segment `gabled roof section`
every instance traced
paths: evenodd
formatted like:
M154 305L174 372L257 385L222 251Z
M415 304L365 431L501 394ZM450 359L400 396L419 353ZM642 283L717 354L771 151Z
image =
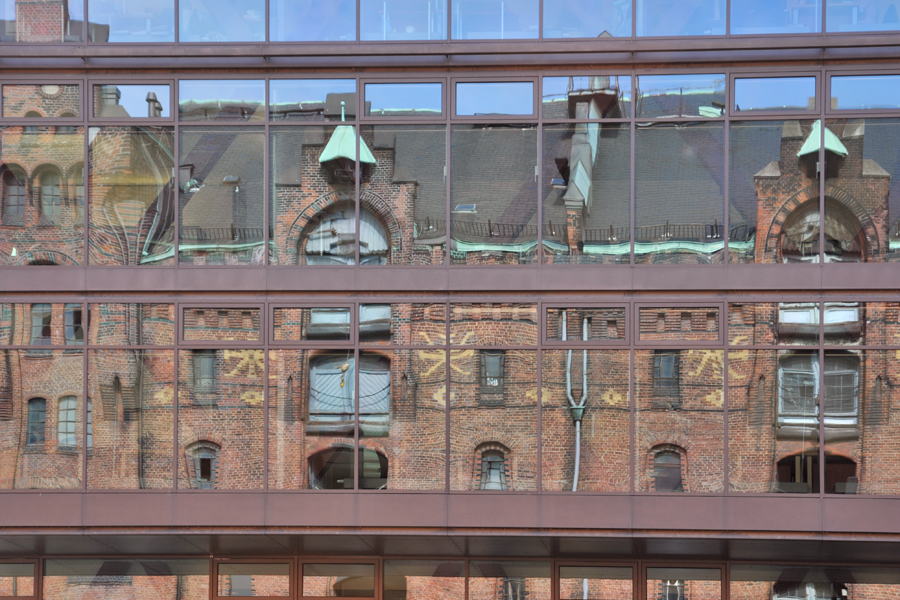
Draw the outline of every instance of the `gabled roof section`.
M821 133L820 128L820 120L815 120L812 129L797 155L799 157L814 153L818 153L820 146ZM847 156L849 153L846 148L837 136L826 127L824 138L826 151L829 151L843 157Z
M342 125L337 127L325 147L319 159L320 164L340 158L344 158L352 161L356 161L356 137L354 127L347 125ZM360 163L377 164L376 160L363 139L360 137Z

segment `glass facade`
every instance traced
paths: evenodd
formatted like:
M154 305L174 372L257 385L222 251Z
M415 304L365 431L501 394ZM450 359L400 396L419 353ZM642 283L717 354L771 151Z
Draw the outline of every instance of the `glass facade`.
M900 25L890 0L742 0L0 0L0 597L118 600L353 597L374 600L889 600L900 595L896 393L900 357L898 131Z

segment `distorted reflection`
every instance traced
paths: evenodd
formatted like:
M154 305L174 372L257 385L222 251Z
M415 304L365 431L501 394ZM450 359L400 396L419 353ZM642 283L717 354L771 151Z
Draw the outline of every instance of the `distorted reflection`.
M269 486L278 489L353 489L355 480L359 489L444 489L446 358L443 350L390 350L361 352L358 368L353 351L273 350L269 354ZM416 450L411 453L406 445L412 435L418 440ZM358 435L358 451L354 439Z
M635 261L639 263L706 264L724 262L724 129L720 123L658 123L639 126L636 132L635 151Z
M0 2L0 42L22 42L26 43L45 42L83 42L85 38L85 0L63 0L60 4L60 9L49 13L38 4L10 1ZM91 29L103 30L103 26L92 25Z
M95 265L166 265L174 263L174 228L176 182L174 176L174 132L172 128L152 127L91 127L89 132L89 160L91 211L90 246L89 262Z
M500 264L531 264L537 261L537 174L537 128L530 125L461 125L451 127L451 264L495 265Z
M5 437L0 454L0 489L76 489L82 486L82 456L84 448L83 421L83 351L79 349L55 350L46 349L14 350L2 349L0 355L0 414L6 421L15 425L15 432ZM15 384L10 380L15 372Z
M179 142L180 211L179 238L179 256L182 264L205 265L223 264L230 265L265 264L263 187L264 153L265 136L260 128L219 128L201 127L182 131Z
M629 373L630 353L626 350L544 350L542 356L542 402L541 423L543 451L543 489L553 491L588 491L621 492L630 491L630 410Z
M376 163L363 169L360 185L360 263L366 265L428 265L445 263L446 235L446 129L442 126L395 126L362 127L362 143L371 148ZM411 244L407 241L411 231L413 239Z
M178 421L177 425L178 487L182 489L260 489L264 487L264 454L263 450L264 428L263 399L264 352L260 350L198 349L178 351Z
M92 350L89 355L89 374L87 487L94 489L169 489L173 488L172 471L174 417L173 413L175 354L173 350Z
M363 139L358 141L355 125L326 125L306 127L298 130L278 129L271 133L271 152L270 259L273 264L354 265L357 261L357 221L355 203L355 183L357 176L357 142L359 146L361 178L365 181L377 167L377 161ZM387 258L390 236L381 219L369 210L362 210L360 235L365 237L365 244L360 249L360 262L379 264ZM346 117L347 107L355 104L355 94L328 94L325 109L325 119L339 122Z
M74 127L0 127L0 178L3 206L3 214L0 223L0 263L8 265L78 265L83 263L84 247L84 128Z
M18 85L2 85L3 117L48 118L74 118L80 116L80 86L76 85L51 84L33 85L22 84Z
M724 420L724 353L718 350L688 349L635 350L634 362L635 376L635 489L647 492L721 492L724 488L725 425Z

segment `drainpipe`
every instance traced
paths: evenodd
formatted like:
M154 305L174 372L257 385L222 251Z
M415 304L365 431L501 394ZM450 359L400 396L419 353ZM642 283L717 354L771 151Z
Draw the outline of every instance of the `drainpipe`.
M566 376L566 387L569 406L576 429L575 460L572 491L577 491L580 472L581 446L581 425L586 401L587 381L587 352L583 350L583 376L582 395L576 404L572 394L571 372L572 352L571 348L567 353ZM567 341L567 314L564 310L562 315L563 321L562 335L563 341ZM583 318L582 327L582 340L586 342L588 333L587 328L587 318Z

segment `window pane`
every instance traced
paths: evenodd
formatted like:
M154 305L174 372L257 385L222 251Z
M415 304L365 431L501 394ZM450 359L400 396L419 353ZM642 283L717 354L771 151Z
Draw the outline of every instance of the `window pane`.
M638 91L637 105L635 109L636 116L649 118L694 117L714 118L723 116L726 108L725 99L726 75L702 74L679 75L638 75L636 79Z
M67 117L76 118L80 116L80 94L79 85L51 84L42 85L2 85L3 117L50 118L63 118Z
M12 183L12 187L4 190L3 226L0 230L0 243L5 249L0 255L0 262L9 265L79 265L83 263L84 230L83 195L74 184L83 169L84 129L74 127L5 127L0 130L0 172L9 170L10 174L3 176L4 183ZM35 152L40 154L41 160L35 165Z
M271 0L269 8L270 12L270 41L344 41L355 40L356 12L354 0L311 0L307 2L299 3L294 0Z
M105 84L93 86L94 101L92 113L94 117L109 118L170 118L170 87L166 85L139 85Z
M180 177L189 177L189 181L181 186L179 237L179 253L182 264L203 265L260 265L265 263L263 207L264 134L260 128L204 128L184 129L180 136L180 170L185 172Z
M899 239L900 192L893 183L894 177L900 174L900 140L895 137L900 129L900 119L831 119L826 121L826 130L824 135L826 178L824 262L881 262L894 261L900 247ZM810 155L805 158L811 168L814 157ZM814 237L818 243L818 227Z
M180 5L179 26L179 42L245 42L265 40L265 9L264 0L195 0Z
M630 492L630 405L629 401L630 353L626 350L577 350L544 350L542 356L542 399L543 489L550 491ZM580 449L575 446L579 443L573 423L576 419L581 426ZM580 452L577 480L575 455ZM582 598L580 580L577 598Z
M830 107L833 110L845 109L850 110L881 109L900 109L900 75L884 75L882 76L835 76L830 79L831 92ZM899 24L894 28L900 28Z
M281 597L290 595L290 565L274 563L221 564L217 564L218 576L217 596L230 597Z
M873 0L872 2L862 3L858 5L832 1L826 4L826 31L830 32L857 31L896 31L900 26L896 4L891 0Z
M657 307L641 307L639 311L639 339L643 341L659 341L668 340L691 341L715 341L719 339L719 309L715 307L679 307L675 308Z
M271 170L271 204L270 208L271 264L288 265L296 264L323 265L333 267L356 264L356 230L355 191L357 138L355 127L351 125L327 125L288 129L274 129L270 134ZM364 150L360 146L363 174L370 177L377 164L367 145ZM352 98L347 104L356 104Z
M862 482L859 477L863 474L857 463L864 450L860 427L860 417L868 421L867 438L877 429L876 423L881 422L879 400L881 381L886 375L883 365L890 364L887 353L876 351L831 351L824 353L824 421L826 448L823 472L826 494L846 494L869 493L870 481L874 490L878 491L880 475L880 469L873 469L868 460L872 456L866 456L867 469ZM860 414L861 402L867 398L876 415Z
M215 350L214 385L207 386L196 378L196 369L202 369L203 358L196 351L184 350L179 351L178 427L184 451L179 453L178 487L182 489L261 489L263 485L263 350ZM204 477L204 468L209 469L210 478ZM209 463L203 466L203 459L209 459Z
M83 316L83 305L79 304L66 304L64 316L65 336L65 341L66 345L79 345L84 343Z
M396 125L362 127L362 140L372 153L377 164L364 166L361 187L360 263L364 265L414 265L445 264L446 241L446 128L441 125L408 126Z
M136 560L118 559L49 559L44 561L43 580L43 597L47 600L60 600L94 593L103 598L116 599L126 597L152 597L157 600L198 600L209 598L209 561L201 559L166 559Z
M547 342L566 341L572 342L589 341L602 341L624 343L626 339L626 309L619 307L598 308L582 307L570 308L546 308L546 338Z
M637 0L637 13L636 20L638 37L647 36L680 36L725 35L726 8L724 0L688 0L680 2L672 2L668 0Z
M537 345L538 317L536 304L523 303L462 303L460 304L451 304L450 325L451 345L493 346Z
M817 33L821 32L822 14L822 0L801 3L794 3L787 0L732 0L731 9L731 34L780 34Z
M353 350L270 350L268 374L269 487L276 489L354 489L355 382L356 372Z
M631 138L629 124L587 124L545 125L543 129L543 255L545 264L626 264L630 262L630 156Z
M350 340L350 309L338 307L322 307L318 308L274 308L274 340L279 341L300 341L321 339L326 340Z
M521 115L532 115L534 111L533 104L534 84L530 82L481 82L476 83L456 83L456 116Z
M779 345L802 346L817 345L819 338L819 304L814 302L784 302L780 303L733 303L729 305L729 344L738 346L755 345Z
M370 564L317 564L305 563L303 567L302 585L303 589L303 596L317 596L374 597L375 566Z
M263 80L182 80L179 84L179 121L264 121L265 99L265 86Z
M814 129L814 120L762 121L732 122L730 126L729 230L729 253L731 263L775 263L818 261L818 242L805 232L803 223L808 222L811 207L815 212L812 232L817 231L818 184L815 178L814 163L818 158L803 157L798 161L797 156ZM762 236L764 241L756 242L758 236ZM786 220L789 229L782 227Z
M183 318L183 339L193 341L255 341L260 339L260 310L256 308L204 308L185 308Z
M270 94L269 104L270 120L274 121L337 120L341 118L341 99L345 100L344 112L346 117L353 118L356 112L355 99L356 81L352 79L319 80L315 79L306 80L271 80L269 84Z
M92 489L171 489L174 423L172 405L174 394L174 350L92 350L89 355L89 392L92 400L90 421L92 442L87 460L87 486Z
M111 303L109 304L90 304L89 336L90 343L96 345L174 345L174 307L170 304L135 304Z
M704 598L713 600L721 597L721 571L717 569L687 568L673 567L675 568L648 568L646 585L647 595L647 600L686 600L690 598Z
M178 182L174 178L174 132L172 128L154 127L91 127L90 132L89 163L91 200L90 261L92 265L172 265L174 252L173 225ZM140 154L125 150L133 147L141 148Z
M6 597L25 596L35 596L34 580L35 576L35 565L31 563L2 563L0 566L0 596Z
M819 367L817 353L767 350L731 351L729 356L729 478L731 491L753 493L818 493L819 485L818 458L818 405Z
M631 99L631 77L627 75L598 75L594 76L543 77L542 110L544 119L595 119L628 117L630 113Z
M446 40L446 0L361 0L360 6L361 14L361 29L361 40Z
M530 125L497 128L472 125L452 126L451 143L451 264L473 264L482 265L505 264L534 264L537 259L537 128Z
M409 116L430 116L435 117L441 115L443 102L442 93L442 83L407 83L403 84L365 84L366 116L388 116L392 117Z
M780 78L739 78L735 80L735 112L791 111L802 110L812 111L816 109L816 77L782 77Z
M480 598L495 597L499 594L503 598L510 600L549 600L551 596L551 567L549 562L535 561L531 562L521 561L483 562L469 562L469 572L468 589L470 598Z
M507 2L503 0L458 0L452 3L452 40L475 39L538 39L539 4L537 0L524 0L517 2Z
M816 599L866 596L873 597L896 594L900 585L900 580L897 570L866 567L845 567L835 568L798 565L758 565L734 564L730 570L730 581L731 598L749 598L761 593L767 595L775 600L784 600L788 598L805 598Z
M529 350L507 350L503 352L503 378L494 385L489 379L486 386L483 381L481 365L485 352L469 348L459 348L450 352L451 388L450 392L451 490L506 489L519 491L536 489L537 403L537 353ZM502 483L495 488L485 483L489 456L499 461L496 468L502 470ZM483 338L489 337L490 324L485 324ZM502 332L498 329L498 337L502 339ZM471 343L479 343L473 336Z
M544 0L543 38L589 38L630 37L632 24L631 13L631 5L611 0L591 0L587 2L572 0Z
M446 343L446 306L442 304L394 303L396 304L361 304L359 308L359 341L366 345L382 344L405 345L442 345Z
M632 567L584 567L560 566L559 595L560 600L605 600L611 598L632 598L633 576Z
M465 562L446 562L434 560L385 560L384 565L383 600L412 600L430 595L434 589L440 589L440 597L449 600L463 600L465 593Z
M61 10L53 12L49 19L43 8L35 4L7 2L0 3L0 42L21 42L25 43L46 42L84 42L84 0L64 0L61 4Z
M90 40L94 43L112 42L117 43L175 42L174 17L175 9L173 0L89 0Z
M0 372L14 374L13 394L0 399L0 413L15 421L3 455L4 462L9 468L0 475L0 489L80 489L82 482L83 427L82 422L83 351L79 349L55 350L8 350L0 354ZM60 416L66 421L62 428L58 425ZM59 435L62 430L63 437L60 443Z
M721 350L681 349L677 350L635 350L635 490L643 492L722 492L724 488L724 356ZM672 463L681 472L675 471L676 485L668 486L673 474L660 468ZM667 463L668 457L679 461Z
M719 264L723 262L724 234L724 168L723 127L717 123L687 123L678 125L663 123L638 127L636 134L636 155L635 260L639 263Z

